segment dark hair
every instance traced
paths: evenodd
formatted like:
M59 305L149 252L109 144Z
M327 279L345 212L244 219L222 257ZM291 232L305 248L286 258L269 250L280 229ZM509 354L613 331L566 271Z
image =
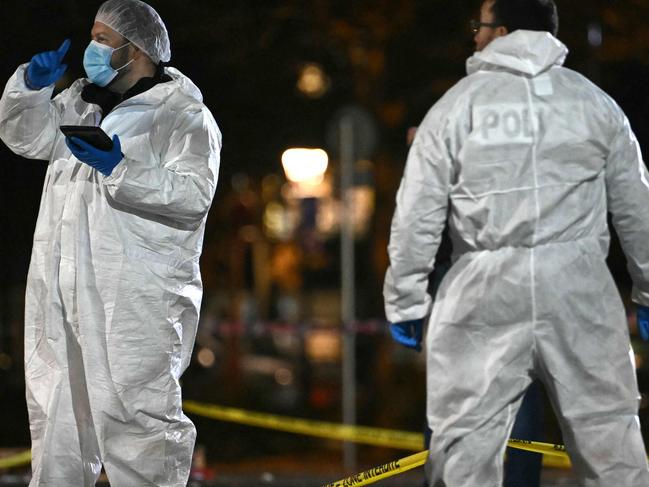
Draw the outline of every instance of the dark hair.
M556 36L558 31L558 17L557 8L554 0L494 0L491 9L494 15L494 22L507 28L510 33L520 29L524 30L541 31L546 31Z

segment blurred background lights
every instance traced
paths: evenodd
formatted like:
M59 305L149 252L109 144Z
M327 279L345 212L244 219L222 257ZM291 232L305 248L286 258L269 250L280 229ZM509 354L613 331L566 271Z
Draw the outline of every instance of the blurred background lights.
M603 41L603 37L601 25L599 23L593 22L588 25L588 40L589 44L593 47L600 47Z
M340 334L333 330L312 330L305 335L306 342L305 343L306 354L309 360L316 363L330 362L336 362L340 360L341 356L342 339Z
M282 155L282 163L287 179L293 183L316 184L320 184L323 180L328 164L328 155L323 149L292 148L285 151Z
M307 63L301 67L298 77L297 86L298 90L305 95L311 98L318 98L323 96L328 90L330 85L330 81L326 74L320 65L313 63Z
M274 375L276 382L280 385L285 386L289 385L293 383L293 373L289 369L285 368L280 368L275 371Z
M215 362L215 356L213 351L208 348L202 348L197 355L197 359L200 365L206 368L209 368L213 366Z
M265 232L269 237L281 240L288 240L291 236L294 227L290 224L288 212L286 210L283 205L277 202L271 202L265 208L263 216L263 220Z

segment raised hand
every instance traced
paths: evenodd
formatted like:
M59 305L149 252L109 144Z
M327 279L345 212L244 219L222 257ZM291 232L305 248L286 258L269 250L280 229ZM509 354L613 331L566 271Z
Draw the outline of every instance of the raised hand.
M70 39L66 39L57 50L43 52L33 56L27 68L25 81L29 88L34 89L39 89L54 84L64 73L68 66L61 63L71 44Z

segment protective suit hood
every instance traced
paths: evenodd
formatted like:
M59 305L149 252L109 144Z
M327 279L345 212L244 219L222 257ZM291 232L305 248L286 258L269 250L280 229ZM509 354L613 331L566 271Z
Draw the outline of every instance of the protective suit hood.
M528 75L535 76L553 66L560 66L564 63L568 53L567 47L548 32L517 30L511 34L495 39L486 48L470 57L467 61L467 71L469 75L481 70L493 70L494 66Z
M172 67L165 67L165 73L172 78L172 81L157 84L152 88L123 102L120 106L126 106L134 104L158 105L175 93L179 92L189 98L194 102L203 103L203 97L199 88L186 76L177 69Z
M182 93L202 104L203 98L202 94L200 90L188 77L181 73L178 69L171 67L165 67L165 73L172 77L175 82ZM170 87L166 89L170 89Z

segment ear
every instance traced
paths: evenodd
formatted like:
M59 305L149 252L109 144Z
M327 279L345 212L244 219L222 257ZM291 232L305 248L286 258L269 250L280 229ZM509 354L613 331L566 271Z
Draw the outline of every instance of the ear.
M495 37L500 37L508 35L509 33L508 29L504 26L500 26L495 28L494 33Z
M143 51L138 47L134 44L132 43L128 46L131 51L131 57L136 60L140 58L143 54Z

